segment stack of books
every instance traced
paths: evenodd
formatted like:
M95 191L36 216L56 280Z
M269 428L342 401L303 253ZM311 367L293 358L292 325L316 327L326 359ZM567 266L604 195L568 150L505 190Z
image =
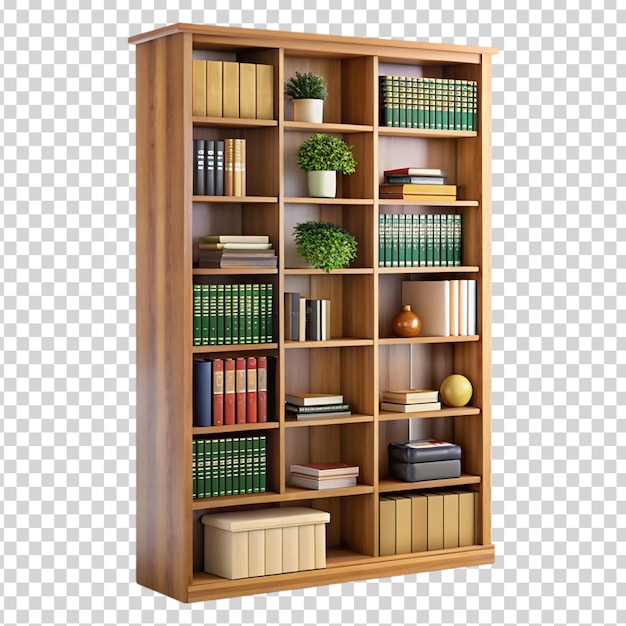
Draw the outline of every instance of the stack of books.
M407 482L414 482L452 478L458 478L461 474L461 449L458 444L431 439L390 443L388 446L389 462L389 472L392 477Z
M200 237L198 246L199 250L198 261L198 268L252 267L267 268L277 268L277 258L276 253L267 235L210 235Z
M321 490L339 488L351 487L356 485L359 472L359 466L342 463L311 463L313 464L290 465L291 481L293 486L310 489Z
M384 391L380 407L382 411L405 413L411 413L437 410L441 409L441 402L438 401L438 391L434 390L418 389L411 389L407 390L394 390Z
M456 201L457 186L446 184L447 174L445 170L437 169L407 167L398 169L384 171L385 183L380 185L380 199L404 199L429 202Z
M301 296L299 292L286 292L284 296L285 308L285 341L323 341L331 338L331 316L330 309L331 301L326 299L312 299Z
M285 394L286 403L285 408L286 417L299 420L323 418L331 418L339 416L351 415L350 405L344 402L343 395L337 394L301 393L295 393L293 394Z

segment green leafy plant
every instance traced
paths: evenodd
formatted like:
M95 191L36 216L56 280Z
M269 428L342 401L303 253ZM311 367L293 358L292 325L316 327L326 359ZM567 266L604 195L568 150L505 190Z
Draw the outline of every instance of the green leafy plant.
M338 171L347 175L355 173L357 164L351 151L353 146L347 145L342 139L330 136L324 133L316 133L302 143L297 150L298 166L306 172L315 171Z
M323 78L310 72L302 74L296 71L296 76L289 79L285 84L285 95L293 99L316 99L325 100L328 94L327 85Z
M309 221L297 224L294 228L294 233L297 253L299 257L312 264L315 268L323 270L328 273L332 270L347 267L352 260L356 258L357 244L356 238L343 228L333 223L325 222Z

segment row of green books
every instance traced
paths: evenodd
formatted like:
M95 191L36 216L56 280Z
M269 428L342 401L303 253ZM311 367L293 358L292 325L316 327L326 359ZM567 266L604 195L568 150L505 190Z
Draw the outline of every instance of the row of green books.
M475 81L440 78L426 78L406 77L386 75L379 78L380 125L388 127L468 131L477 130L477 85Z
M192 447L192 488L193 498L204 498L259 493L265 492L267 483L267 440L265 435L244 437L230 437L210 439L194 439Z
M193 346L271 343L273 339L273 284L247 284L193 284Z
M462 215L456 214L379 214L379 267L393 267L460 266L462 249Z

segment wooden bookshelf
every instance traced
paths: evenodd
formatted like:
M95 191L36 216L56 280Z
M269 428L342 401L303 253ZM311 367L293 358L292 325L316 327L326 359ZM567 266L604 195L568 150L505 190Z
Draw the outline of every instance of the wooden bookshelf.
M137 47L137 582L183 602L189 602L494 562L491 538L490 383L490 73L494 49L184 24L176 24L130 38ZM328 511L326 569L230 581L203 571L204 540L201 518L204 513L262 507L306 506ZM388 557L379 556L379 499L381 495L461 486L477 493L476 545ZM232 357L262 354L277 357L275 389L277 410L268 423L199 428L193 426L193 358ZM383 127L379 124L378 77L390 74L471 80L478 84L478 122L476 131L428 130ZM273 283L273 343L194 347L192 285L196 282L251 282ZM470 337L392 337L388 322L399 309L401 281L449 277L478 280L478 334ZM461 267L378 267L379 214L427 212L428 207L462 214L464 234ZM273 72L273 119L192 116L192 60L207 58L271 65ZM266 435L268 446L266 493L196 499L192 497L192 440L217 434L231 436ZM406 484L388 477L387 444L418 434L453 440L463 448L461 478ZM193 140L226 137L247 139L247 197L193 196ZM314 132L328 132L353 145L358 166L355 175L339 177L336 199L311 199L293 153L298 144ZM292 233L295 223L309 219L332 221L353 232L359 244L357 258L348 269L327 273L305 267L295 256ZM202 235L223 232L269 236L278 254L278 269L196 269L197 241ZM387 388L436 387L451 372L467 375L475 387L470 407L417 414L379 412L379 397ZM378 199L383 170L409 166L447 169L450 182L461 190L459 201L433 203ZM295 291L332 302L332 338L326 341L284 341L284 292ZM297 70L323 74L330 87L322 125L293 122L291 103L283 97L283 82ZM289 483L289 464L339 460L361 467L356 487L318 491L295 488ZM351 416L295 421L286 419L283 400L288 392L341 393L352 408Z

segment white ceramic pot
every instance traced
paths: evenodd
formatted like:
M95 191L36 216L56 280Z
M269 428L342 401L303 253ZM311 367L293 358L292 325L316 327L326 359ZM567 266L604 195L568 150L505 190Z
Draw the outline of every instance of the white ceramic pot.
M335 198L336 194L336 171L312 171L308 173L309 196L313 197L328 198Z
M293 107L294 121L317 123L322 123L323 119L323 108L324 100L316 99L298 99L293 101Z

